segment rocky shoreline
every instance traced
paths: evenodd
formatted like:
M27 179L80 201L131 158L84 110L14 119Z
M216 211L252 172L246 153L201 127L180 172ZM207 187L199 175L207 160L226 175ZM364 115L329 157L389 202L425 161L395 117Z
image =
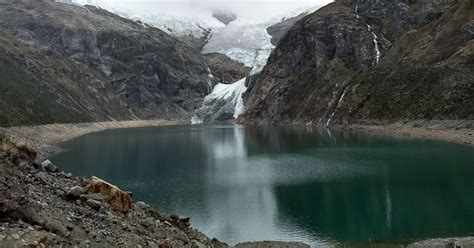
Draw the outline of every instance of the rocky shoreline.
M373 134L377 134L394 136L436 140L467 145L474 146L474 120L415 120L413 121L409 121L390 123L382 123L384 122L377 123L373 122L369 124L357 124L342 126L340 128L348 130L354 130L366 132Z
M132 121L121 121L105 122L85 123L55 124L32 126L25 126L4 128L0 128L0 133L4 132L6 136L14 142L21 145L25 145L33 149L38 152L37 160L41 161L53 154L60 152L62 150L55 144L68 140L90 133L98 132L110 129L145 127L162 126L177 125L190 124L190 121L180 120L136 120Z
M114 246L119 247L229 247L229 245L214 238L210 238L190 226L189 217L163 214L143 202L132 203L131 196L133 192L125 192L106 182L112 189L92 191L91 184L98 179L94 177L90 179L74 176L70 173L62 171L48 160L44 160L47 156L60 151L57 143L89 133L110 129L190 124L184 121L150 120L148 121L137 121L44 125L40 126L0 128L0 246L11 247L110 247ZM264 242L247 242L234 246L243 248L266 247L310 247L306 244L295 242L280 242L266 241ZM120 200L118 209L110 200L112 192L119 194L116 198Z
M39 164L35 162L36 153L25 146L19 146L2 136L0 154L0 245L6 247L40 247L63 246L70 247L75 246L84 247L89 246L128 247L132 246L145 247L228 247L225 243L208 237L189 226L189 218L164 215L142 202L123 201L129 194L114 187L104 190L92 191L94 181L74 176L69 173L60 171L57 167L49 163Z
M209 238L190 226L188 217L164 215L143 202L137 202L130 205L130 210L126 213L114 210L110 203L104 201L104 197L88 191L90 180L74 176L69 173L60 171L56 166L40 162L49 154L61 151L54 144L89 133L119 128L189 124L184 121L176 121L154 120L155 121L139 121L69 124L58 124L28 127L17 127L0 129L0 133L5 133L0 144L0 243L9 247L33 245L38 247L45 246L111 246L128 247L133 244L145 247L229 247L225 243ZM473 145L473 121L411 121L402 123L390 124L351 125L340 128L369 132L375 134L403 136L441 140L463 144ZM462 238L437 239L422 241L407 246L409 247L446 247L453 244L468 247L474 244L472 237ZM301 243L271 242L250 242L239 244L235 247L309 247Z

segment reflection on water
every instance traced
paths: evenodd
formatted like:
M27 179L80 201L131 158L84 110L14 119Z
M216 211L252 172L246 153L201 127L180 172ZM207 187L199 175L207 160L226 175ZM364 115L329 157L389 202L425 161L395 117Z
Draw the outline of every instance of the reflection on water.
M114 130L88 135L63 144L67 151L52 159L65 169L84 176L97 175L135 193L135 198L145 201L167 212L190 216L193 225L210 236L214 236L231 244L252 240L283 240L302 241L318 246L327 246L340 243L367 243L371 240L395 243L404 243L425 238L470 235L474 230L474 200L471 196L474 191L474 152L470 147L431 141L400 140L351 132L331 131L324 129L227 126L179 126L175 127L143 128Z

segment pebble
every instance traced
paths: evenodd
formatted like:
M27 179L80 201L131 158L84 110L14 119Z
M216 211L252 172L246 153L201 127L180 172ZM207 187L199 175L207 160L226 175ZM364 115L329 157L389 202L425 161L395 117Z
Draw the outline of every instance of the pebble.
M143 220L141 221L140 222L140 223L142 226L147 228L151 226L153 224L149 221L147 220Z
M17 240L21 238L20 235L16 234L13 234L11 235L13 239Z
M23 231L19 231L18 234L19 235L21 236L25 234L24 233Z
M139 201L135 204L139 207L144 208L147 206L146 203L142 202L144 201Z
M19 224L13 223L15 224L10 224L10 228L19 228L22 226Z
M81 184L84 188L85 187L90 183L90 180L85 178L81 178Z
M29 226L28 229L30 231L34 231L34 228L31 226Z
M58 189L57 191L56 189L56 195L60 196L61 197L66 193L62 190Z
M5 237L4 235L0 235L0 241L2 241L6 238Z

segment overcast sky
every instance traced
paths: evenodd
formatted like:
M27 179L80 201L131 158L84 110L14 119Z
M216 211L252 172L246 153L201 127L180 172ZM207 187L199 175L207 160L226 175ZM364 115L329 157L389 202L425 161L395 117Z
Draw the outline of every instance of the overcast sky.
M333 1L330 0L77 0L91 3L98 2L130 9L151 12L165 12L170 14L183 15L197 15L215 9L224 9L229 10L237 14L240 18L247 19L252 19L258 21L262 21L296 9L312 6L325 5Z

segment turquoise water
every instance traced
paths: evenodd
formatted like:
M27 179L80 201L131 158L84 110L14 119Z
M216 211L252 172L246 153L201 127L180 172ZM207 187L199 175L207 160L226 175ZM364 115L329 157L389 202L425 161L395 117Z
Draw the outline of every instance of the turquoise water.
M232 244L254 240L282 240L301 241L317 246L330 246L336 244L366 244L373 242L400 244L435 237L465 236L474 234L474 148L467 146L432 141L373 136L364 133L333 131L323 129L227 126L182 126L124 129L113 130L87 135L61 144L67 150L51 159L63 169L85 177L94 175L114 183L125 190L134 192L134 200L142 200L165 212L190 216L192 225L208 235Z

